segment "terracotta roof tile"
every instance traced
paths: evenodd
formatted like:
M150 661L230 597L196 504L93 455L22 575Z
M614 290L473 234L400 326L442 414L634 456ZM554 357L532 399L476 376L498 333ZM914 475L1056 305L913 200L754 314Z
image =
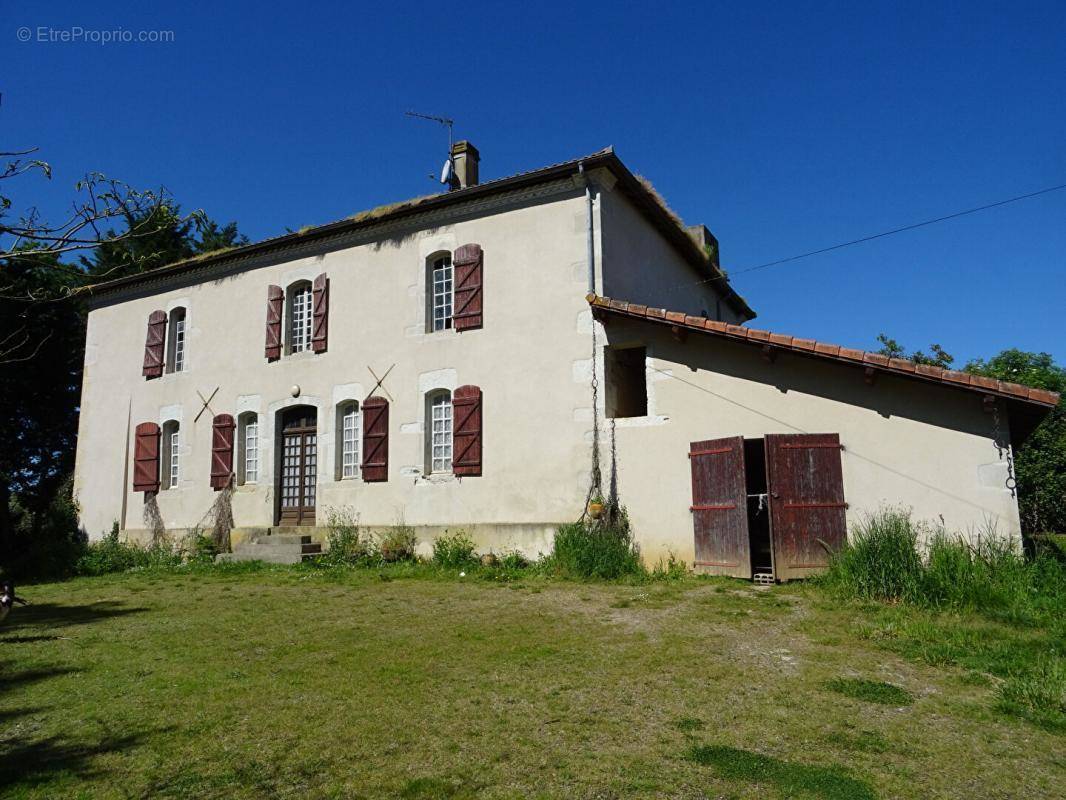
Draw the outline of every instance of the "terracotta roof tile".
M640 318L684 326L691 329L705 331L735 339L756 342L768 342L780 347L819 357L850 363L862 363L907 376L916 377L986 393L990 392L1047 406L1055 406L1061 397L1056 393L953 370L947 370L934 365L918 365L911 361L807 339L729 324L719 321L610 299L590 294L585 297L593 307L605 308L631 318Z

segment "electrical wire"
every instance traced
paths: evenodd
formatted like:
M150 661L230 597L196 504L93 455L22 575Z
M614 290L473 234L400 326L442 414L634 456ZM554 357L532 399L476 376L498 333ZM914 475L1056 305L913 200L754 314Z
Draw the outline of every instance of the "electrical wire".
M986 210L1061 190L1066 189L1066 183L1036 191L912 224L792 256L737 270L731 270L724 274L678 286L698 285L720 280L728 280L734 276L768 268L878 239Z

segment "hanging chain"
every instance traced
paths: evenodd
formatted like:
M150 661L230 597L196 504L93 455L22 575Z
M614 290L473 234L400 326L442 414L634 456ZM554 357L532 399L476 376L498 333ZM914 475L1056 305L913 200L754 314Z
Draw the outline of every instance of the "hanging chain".
M1005 480L1005 487L1010 491L1012 499L1016 497L1017 483L1015 473L1013 451L1011 444L1003 440L1000 422L999 402L995 401L992 408L993 420L993 440L1000 459L1004 459L1004 451L1006 451L1007 471L1007 476Z
M585 504L580 520L584 520L588 514L588 508L593 497L602 495L601 483L602 479L600 461L600 444L598 395L599 385L597 366L597 357L598 353L595 318L593 319L592 334L591 385L592 395L593 429L592 454L590 476L590 482Z

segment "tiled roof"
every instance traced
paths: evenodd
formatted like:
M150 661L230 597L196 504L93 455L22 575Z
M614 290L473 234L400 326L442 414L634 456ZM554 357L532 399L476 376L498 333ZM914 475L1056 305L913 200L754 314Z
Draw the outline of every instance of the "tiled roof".
M730 324L710 319L590 294L586 298L596 313L609 313L624 317L651 321L734 340L875 369L881 371L940 383L1035 404L1049 408L1057 405L1060 398L1058 393L930 365L917 364L909 360L892 358L879 354L813 340Z
M743 298L738 295L720 269L709 261L699 245L653 194L631 173L614 152L613 147L608 147L591 154L457 190L380 206L342 219L240 246L201 255L141 273L90 286L91 294L102 295L131 287L147 285L176 276L196 273L266 254L277 254L290 248L431 210L575 175L581 171L605 167L616 177L622 190L662 234L704 278L708 275L717 280L717 285L725 300L737 313L747 319L755 318L755 313Z

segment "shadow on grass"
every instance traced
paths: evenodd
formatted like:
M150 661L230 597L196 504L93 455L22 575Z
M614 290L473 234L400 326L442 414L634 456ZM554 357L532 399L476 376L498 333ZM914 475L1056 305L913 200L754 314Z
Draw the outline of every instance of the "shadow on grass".
M877 796L867 784L852 777L841 766L821 767L794 763L748 751L726 746L705 746L691 747L684 755L688 760L714 768L721 777L756 784L772 785L787 797L814 798L821 800L876 800Z
M34 741L12 741L0 742L0 789L18 785L35 786L47 781L53 776L88 778L99 774L99 770L93 767L92 762L97 756L125 751L139 744L144 737L140 735L130 735L116 736L108 735L92 742L68 740L56 735Z
M147 611L145 607L130 607L114 601L101 601L82 605L65 605L53 603L35 603L15 609L8 618L4 627L4 631L15 631L32 627L41 628L52 628L87 624Z
M61 667L52 667L15 671L10 669L8 664L0 663L0 695L13 689L35 682L65 675L81 672L80 669Z

